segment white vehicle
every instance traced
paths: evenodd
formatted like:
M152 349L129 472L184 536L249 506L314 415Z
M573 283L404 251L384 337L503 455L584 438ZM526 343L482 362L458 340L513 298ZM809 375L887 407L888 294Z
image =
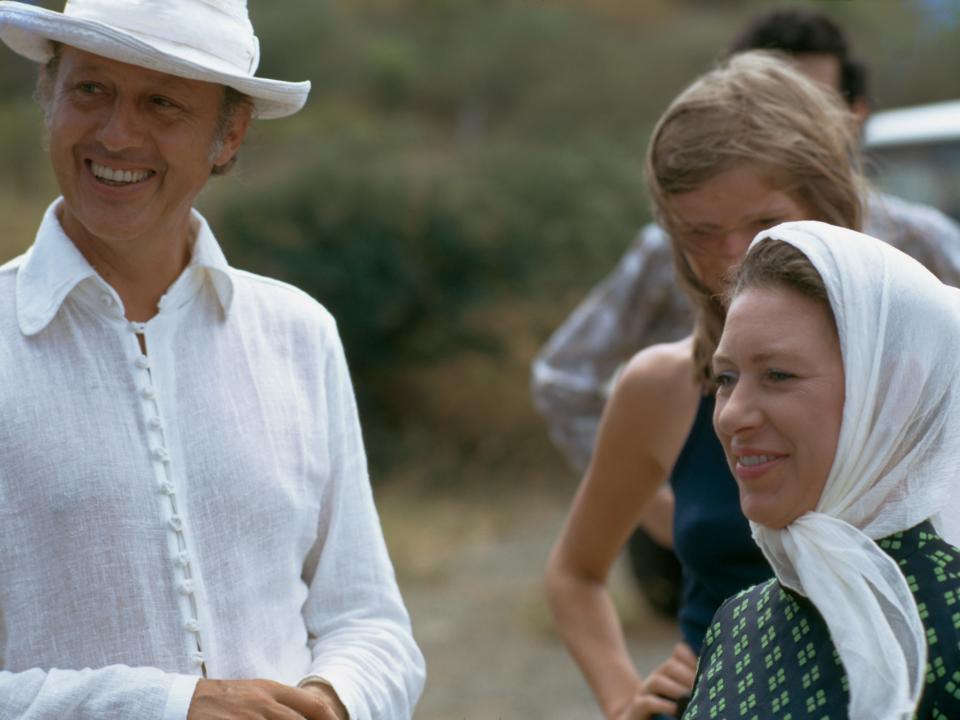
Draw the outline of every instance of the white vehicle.
M864 145L868 159L867 170L873 181L882 191L936 207L960 222L960 100L878 112L870 117L864 130Z

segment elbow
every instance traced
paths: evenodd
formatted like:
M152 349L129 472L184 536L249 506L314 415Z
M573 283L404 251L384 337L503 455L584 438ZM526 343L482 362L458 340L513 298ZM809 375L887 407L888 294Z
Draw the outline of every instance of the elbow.
M558 546L553 549L548 560L543 576L543 587L548 604L554 617L558 619L563 616L563 609L571 602L575 602L575 598L585 589L592 587L597 583L587 574L578 571Z

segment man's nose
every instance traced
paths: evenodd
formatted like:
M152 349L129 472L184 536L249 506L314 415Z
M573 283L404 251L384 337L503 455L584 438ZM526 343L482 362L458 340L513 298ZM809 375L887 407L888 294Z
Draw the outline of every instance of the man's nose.
M117 152L139 145L142 135L142 120L140 111L133 102L118 100L111 105L97 134L97 139L108 151Z

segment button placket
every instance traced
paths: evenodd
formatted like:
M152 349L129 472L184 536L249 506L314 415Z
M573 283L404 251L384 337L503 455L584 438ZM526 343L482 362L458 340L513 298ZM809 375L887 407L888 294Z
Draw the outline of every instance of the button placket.
M171 465L172 461L153 376L154 370L151 359L140 351L132 362L137 371L137 383L148 430L151 456L155 464L159 494L166 498L165 511L167 526L172 534L176 549L171 558L171 565L176 578L176 588L187 604L183 609L186 615L182 630L189 636L188 643L191 661L205 678L206 674L205 660L201 643L198 606L192 569L185 534L184 522L179 510ZM130 322L127 328L136 335L145 334L145 324Z

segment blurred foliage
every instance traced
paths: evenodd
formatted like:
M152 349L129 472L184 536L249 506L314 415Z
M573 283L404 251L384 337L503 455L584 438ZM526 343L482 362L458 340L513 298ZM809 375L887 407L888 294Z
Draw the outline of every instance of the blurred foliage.
M642 160L647 134L670 98L715 60L748 17L773 5L765 0L296 0L249 0L251 14L262 43L261 76L313 81L312 97L303 112L289 119L255 124L235 175L211 183L201 203L234 265L286 279L313 294L337 316L354 373L375 464L391 471L428 453L497 465L541 462L548 450L542 425L530 408L526 387L529 360L552 328L612 265L638 226L648 219L642 179ZM806 3L833 15L849 32L855 50L872 68L873 96L881 108L960 96L960 4L933 0L823 0ZM41 116L30 100L34 66L4 50L0 70L0 212L4 220L0 259L27 246L43 208L56 192L42 150Z

